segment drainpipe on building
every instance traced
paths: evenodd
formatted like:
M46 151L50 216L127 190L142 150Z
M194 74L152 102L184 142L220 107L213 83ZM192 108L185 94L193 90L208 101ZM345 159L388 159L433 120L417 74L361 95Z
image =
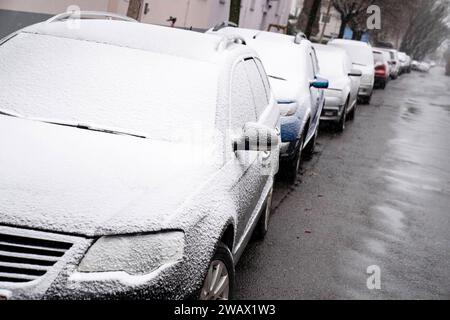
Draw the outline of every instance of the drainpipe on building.
M329 1L326 14L327 18L327 19L324 23L319 40L319 43L323 43L322 42L324 36L324 33L326 29L328 22L331 20L330 15L332 3L332 1L330 0Z

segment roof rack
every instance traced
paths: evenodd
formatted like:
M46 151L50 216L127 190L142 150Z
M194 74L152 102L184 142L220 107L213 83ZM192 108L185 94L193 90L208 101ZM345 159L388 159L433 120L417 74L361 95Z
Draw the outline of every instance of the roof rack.
M56 15L46 21L49 23L62 21L70 19L97 19L101 18L111 20L117 20L131 22L137 22L136 20L129 17L117 14L107 12L93 11L70 11Z
M304 40L308 40L307 39L306 35L302 32L298 32L295 37L294 42L294 43L299 44Z
M235 23L230 21L225 21L221 23L216 25L213 29L212 31L216 31L215 32L227 27L232 27L236 28L239 26Z
M233 44L237 44L246 45L246 43L245 39L240 36L236 35L230 35L228 36L224 36L221 40L217 46L217 51L222 51L226 49L231 45Z

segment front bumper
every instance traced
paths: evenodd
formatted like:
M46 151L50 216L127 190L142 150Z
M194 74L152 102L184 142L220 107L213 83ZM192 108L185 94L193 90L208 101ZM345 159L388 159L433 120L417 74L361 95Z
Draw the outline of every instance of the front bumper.
M300 118L295 114L291 116L282 116L280 120L281 122L281 138L282 142L280 150L280 160L287 160L291 158L295 155L296 147L298 146L299 138L302 126L302 122Z
M361 84L359 88L358 95L360 97L368 97L372 95L373 89L373 85L365 84Z
M42 275L32 281L24 282L0 282L0 296L9 300L46 300L125 299L186 299L196 296L202 282L204 270L198 266L207 266L210 258L214 251L214 247L204 246L200 248L189 245L186 237L185 255L182 260L161 267L147 274L139 275L131 275L124 272L79 272L77 267L95 240L76 236L69 236L44 232L25 230L0 226L0 232L11 230L16 234L37 239L53 238L61 241L70 242L72 245L57 262Z
M341 118L344 106L344 105L341 98L335 97L326 97L325 101L325 105L322 111L320 118L321 121L337 121Z

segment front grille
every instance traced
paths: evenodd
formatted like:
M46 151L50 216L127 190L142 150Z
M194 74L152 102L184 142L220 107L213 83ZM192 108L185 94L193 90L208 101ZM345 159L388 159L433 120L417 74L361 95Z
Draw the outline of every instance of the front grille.
M66 251L72 247L72 243L56 240L14 235L4 233L0 233L0 282L4 282L21 283L33 281L41 277L64 255Z

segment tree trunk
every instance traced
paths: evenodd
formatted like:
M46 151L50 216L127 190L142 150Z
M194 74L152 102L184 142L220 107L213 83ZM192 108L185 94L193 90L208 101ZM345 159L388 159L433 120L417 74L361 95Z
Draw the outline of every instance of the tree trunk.
M313 28L315 23L316 22L318 13L320 13L321 1L322 0L314 0L310 11L309 14L308 22L305 30L305 34L307 38L310 38L313 32Z
M229 21L232 22L237 23L235 24L239 25L240 16L241 4L241 0L231 0L230 8L230 12Z
M359 30L353 30L352 40L360 41L362 39L363 31Z
M342 38L341 39L344 37L345 31L347 24L348 21L344 18L341 18L341 24L339 32L338 38Z
M128 9L127 16L137 20L139 20L139 18L141 10L143 4L143 0L129 0L129 5Z

